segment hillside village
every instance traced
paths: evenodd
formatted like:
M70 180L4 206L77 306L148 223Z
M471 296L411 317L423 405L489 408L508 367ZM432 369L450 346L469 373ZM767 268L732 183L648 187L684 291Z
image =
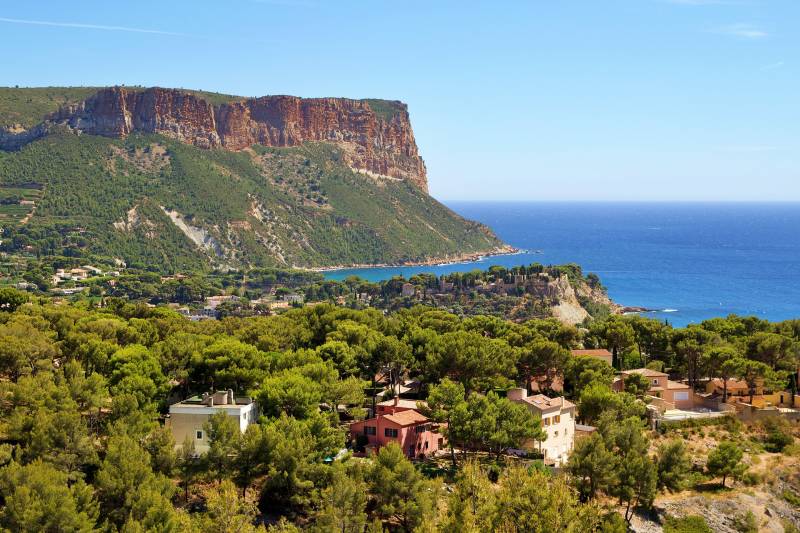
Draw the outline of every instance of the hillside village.
M407 280L401 277L374 283L354 277L339 281L324 278L321 274L312 271L271 269L182 273L164 275L129 267L119 258L94 264L81 264L65 259L57 261L33 261L5 254L5 268L0 264L0 281L37 295L89 297L102 306L106 299L119 297L145 301L151 305L168 304L193 320L274 314L302 304L312 306L325 302L356 309L373 307L389 312L422 304L462 315L492 315L517 321L553 317L570 324L579 324L613 314L641 311L641 308L624 308L611 301L595 274L585 275L577 265L545 266L538 264L511 268L493 267L487 270L443 275L416 275Z
M228 277L223 291L182 276L151 276L152 286L166 288L187 304L81 293L57 298L11 288L0 288L1 440L0 475L71 476L92 485L92 497L110 526L183 524L203 530L220 517L210 510L220 498L238 501L241 523L276 532L287 527L328 531L322 523L345 523L336 494L361 493L364 500L353 501L357 524L377 521L388 531L414 531L426 523L435 530L462 530L468 521L499 525L547 515L547 500L536 492L542 486L564 498L570 525L594 531L683 531L699 520L714 531L743 531L743 523L767 531L791 531L800 524L800 399L798 395L800 331L797 321L773 323L735 315L680 329L637 315L608 315L573 326L554 317L513 321L481 314L460 316L416 301L434 294L527 290L530 273L498 272L367 285L360 280L320 281L314 273L270 271ZM161 487L164 516L138 515L134 502L125 503L109 472L125 471L124 456L136 456L147 484ZM142 278L119 265L119 277L106 268L64 268L57 287L100 280L110 289L148 294ZM377 308L346 305L367 286L400 306ZM461 509L459 502L479 494L493 504L471 511ZM502 511L520 486L529 494L511 514ZM240 288L267 283L274 289L251 300ZM1 498L15 498L26 482L0 486ZM78 521L100 524L100 515L75 510ZM32 434L29 424L39 417L50 422ZM250 315L235 311L245 304L262 310ZM336 291L353 291L338 305ZM380 488L391 477L393 489Z
M614 356L608 349L574 349L570 351L571 365L599 368L614 375L611 388L617 394L633 394L642 405L647 426L659 434L676 430L670 428L715 427L724 428L757 424L767 427L790 427L795 434L800 426L800 396L793 391L767 388L763 378L745 379L707 376L700 379L695 389L677 375L649 368L618 370L612 367ZM387 367L374 376L372 390L378 393L364 398L364 403L359 405L340 404L335 407L349 435L348 443L335 456L374 457L383 447L396 445L409 460L433 464L440 464L458 455L481 452L482 447L468 441L455 442L467 429L458 427L456 421L442 417L441 406L431 406L423 399L421 381L406 375L393 377L391 368ZM530 431L520 430L517 438L501 451L502 455L522 461L540 461L555 472L579 469L571 459L577 443L581 454L580 443L598 432L598 427L585 422L598 423L597 416L582 415L574 403L564 396L564 374L557 374L545 394L539 391L545 375L534 375L526 387L509 388L504 396L514 404L523 406L532 415ZM237 420L242 434L256 419L257 402L251 398L234 398L233 391L219 391L170 405L167 422L177 443L193 441L194 449L203 454L209 450L208 437L202 428L208 428L217 409ZM769 506L759 510L766 531L778 524L785 528L800 519L800 508L793 512L778 504L778 515L772 515ZM649 521L638 515L631 523L634 531L649 531ZM351 410L363 408L364 416L353 419ZM320 409L334 409L331 405L320 404ZM719 522L715 531L726 530ZM793 380L800 378L799 368ZM751 462L759 457L751 455Z

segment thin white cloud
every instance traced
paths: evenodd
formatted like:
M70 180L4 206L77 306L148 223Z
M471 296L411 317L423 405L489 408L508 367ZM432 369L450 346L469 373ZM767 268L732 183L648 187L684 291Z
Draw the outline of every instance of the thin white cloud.
M19 24L44 26L70 28L99 30L151 34L177 36L183 36L184 34L174 32L130 27L78 23L47 21L37 20L19 19L0 17L0 22Z
M781 60L764 66L760 69L763 71L769 71L778 69L782 68L785 64L785 62Z
M723 34L746 39L760 39L770 36L767 32L750 24L738 23L740 24L733 24L715 29L713 33Z

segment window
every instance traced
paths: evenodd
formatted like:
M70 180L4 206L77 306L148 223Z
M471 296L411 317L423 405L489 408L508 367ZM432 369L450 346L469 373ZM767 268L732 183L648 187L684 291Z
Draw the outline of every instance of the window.
M657 386L659 384L659 380L657 378L653 378L655 379L652 379L652 384Z
M554 418L554 423L560 423L561 418L560 415L555 415Z
M545 426L549 426L551 422L550 418L543 418L542 421L542 425Z
M376 427L374 426L364 426L364 434L367 435L376 435Z
M201 430L196 430L196 439L198 440L202 440L203 438L203 431Z
M429 430L429 425L427 424L423 424L415 427L415 431L417 434L425 432Z
M398 434L398 430L393 428L385 428L384 433L385 437L393 438L397 438Z

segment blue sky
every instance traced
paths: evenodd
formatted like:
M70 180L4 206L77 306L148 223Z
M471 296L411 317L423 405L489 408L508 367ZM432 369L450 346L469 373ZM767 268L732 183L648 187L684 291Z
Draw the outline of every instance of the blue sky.
M511 2L340 0L114 1L56 1L0 2L0 30L4 45L0 85L93 85L132 84L196 88L245 95L283 94L401 99L408 103L420 151L427 162L432 195L445 200L800 200L800 0L560 0Z

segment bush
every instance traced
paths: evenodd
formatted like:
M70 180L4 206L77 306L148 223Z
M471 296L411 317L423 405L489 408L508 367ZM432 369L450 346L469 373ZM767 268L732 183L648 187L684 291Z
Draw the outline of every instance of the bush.
M710 479L705 475L701 472L696 472L696 471L689 474L685 481L685 487L696 488L700 485L705 483Z
M800 496L791 489L787 489L782 492L782 496L784 500L794 507L800 508Z
M734 529L741 533L758 533L759 529L757 520L752 511L747 511L745 514L734 516L733 523Z
M782 526L784 530L784 533L800 533L800 530L788 519L782 519Z
M784 454L789 456L796 457L800 457L800 444L794 443L785 447L783 451Z
M665 522L663 529L664 533L713 533L703 517L695 515L691 515L682 518L668 517Z
M659 423L659 431L663 434L670 431L681 430L682 435L687 436L690 432L694 434L697 428L712 426L720 426L732 433L736 433L741 430L742 424L739 420L731 416L723 416L712 418L689 419L678 421L663 421Z
M759 484L763 481L762 476L757 473L750 471L746 471L742 476L741 480L745 485L750 486L754 486Z
M488 467L487 476L492 483L497 483L502 473L502 469L499 464L493 463Z
M774 427L769 432L764 440L764 446L767 451L775 453L783 452L789 445L793 444L794 440L793 436L787 433L778 427Z

